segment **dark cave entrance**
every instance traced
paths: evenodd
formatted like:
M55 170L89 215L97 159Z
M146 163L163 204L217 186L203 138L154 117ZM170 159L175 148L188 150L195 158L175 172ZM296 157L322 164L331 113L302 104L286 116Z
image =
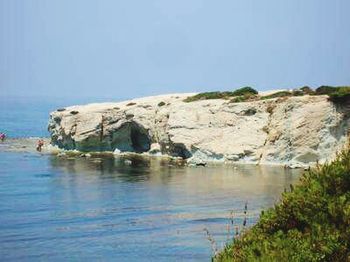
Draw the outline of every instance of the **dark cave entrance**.
M150 140L145 130L141 130L136 128L131 128L130 136L131 140L131 144L135 152L145 152L149 150L150 148Z
M140 153L149 151L151 143L151 141L147 130L138 124L134 122L128 122L123 124L120 128L113 133L111 146L113 150L117 149L123 152L133 152Z

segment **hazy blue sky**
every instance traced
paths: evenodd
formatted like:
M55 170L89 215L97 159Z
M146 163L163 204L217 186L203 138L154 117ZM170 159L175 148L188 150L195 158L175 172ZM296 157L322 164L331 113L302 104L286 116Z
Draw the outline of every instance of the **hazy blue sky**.
M221 0L216 1L210 0L126 0L122 1L114 0L0 0L0 83L1 95L31 95L103 97L118 99L165 93L213 90L228 90L247 85L253 86L260 90L306 85L317 86L324 84L341 85L350 84L350 0Z

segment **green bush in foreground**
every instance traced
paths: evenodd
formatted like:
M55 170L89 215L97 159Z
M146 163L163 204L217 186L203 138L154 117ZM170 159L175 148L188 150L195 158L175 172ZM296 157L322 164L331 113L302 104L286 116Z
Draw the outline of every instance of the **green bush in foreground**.
M316 168L303 174L297 186L291 187L292 191L287 193L283 193L281 201L273 208L261 213L259 222L228 246L213 259L217 261L350 261L350 150L346 149L333 162Z

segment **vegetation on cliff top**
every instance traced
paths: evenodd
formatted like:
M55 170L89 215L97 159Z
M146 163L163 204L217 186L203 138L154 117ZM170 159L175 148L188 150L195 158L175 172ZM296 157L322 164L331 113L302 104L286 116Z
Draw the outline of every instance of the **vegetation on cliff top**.
M185 102L191 102L200 100L215 99L229 99L230 97L248 95L253 95L258 94L258 91L250 87L245 87L232 91L227 91L221 92L217 91L213 92L208 92L200 93L196 95L188 97L183 101Z
M335 92L330 92L332 93L328 94L329 98L332 102L339 103L344 103L348 101L350 101L350 86L345 86L343 87L338 87Z
M291 186L291 192L283 192L281 201L273 208L261 213L259 222L240 237L236 239L214 258L215 261L350 261L350 149L346 149L331 163L320 166L305 173L301 178L297 186Z
M257 91L250 87L245 87L238 89L234 91L227 91L221 92L217 91L213 92L206 92L197 94L193 96L187 97L183 102L192 102L200 100L215 99L230 99L230 102L235 103L239 102L254 101L270 99L282 97L300 96L307 95L328 95L330 101L337 103L343 103L346 101L350 101L350 86L341 86L337 87L329 86L320 86L314 90L307 86L303 86L303 87L295 89L291 91L279 91L275 93L265 96L259 96Z

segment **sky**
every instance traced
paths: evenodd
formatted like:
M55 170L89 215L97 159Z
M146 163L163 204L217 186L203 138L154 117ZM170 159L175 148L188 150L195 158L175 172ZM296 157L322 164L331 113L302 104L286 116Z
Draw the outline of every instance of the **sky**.
M0 96L94 97L115 100L168 93L232 90L244 86L251 86L259 90L291 88L307 85L314 87L322 85L350 85L350 0L344 0L188 0L94 0L0 0Z

